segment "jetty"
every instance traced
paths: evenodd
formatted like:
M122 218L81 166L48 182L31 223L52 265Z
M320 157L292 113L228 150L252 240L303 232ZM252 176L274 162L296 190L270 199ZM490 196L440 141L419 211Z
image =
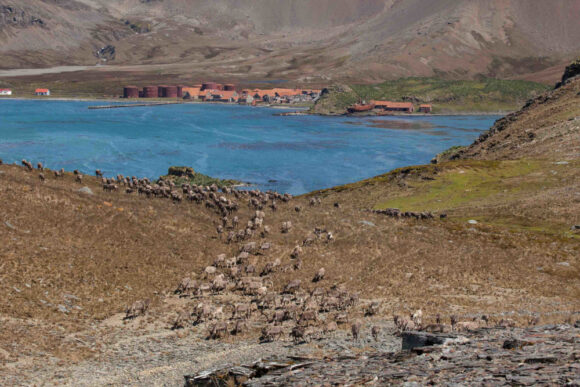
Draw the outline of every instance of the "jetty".
M165 105L182 104L186 102L178 101L172 101L170 102L160 102L144 103L122 104L109 105L99 106L90 106L87 108L92 110L96 109L105 109L126 108L139 107L160 106Z

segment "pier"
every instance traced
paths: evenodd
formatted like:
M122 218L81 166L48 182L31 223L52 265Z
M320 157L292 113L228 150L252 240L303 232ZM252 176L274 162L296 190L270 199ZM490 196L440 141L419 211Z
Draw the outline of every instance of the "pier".
M170 102L164 102L146 103L124 104L107 105L101 106L90 106L87 108L92 110L96 109L111 109L122 108L143 107L156 106L169 105L178 104L182 104L185 102L179 101L172 101Z

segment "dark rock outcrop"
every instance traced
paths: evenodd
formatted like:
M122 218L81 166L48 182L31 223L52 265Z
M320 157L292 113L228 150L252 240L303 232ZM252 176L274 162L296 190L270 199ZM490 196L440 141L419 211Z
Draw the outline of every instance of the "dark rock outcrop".
M556 84L555 88L558 88L565 84L568 80L579 75L580 75L580 58L578 58L568 66L567 66L560 82Z
M411 331L407 332L402 332L402 350L411 350L415 348L431 346L444 344L448 340L453 337L446 335L437 335L424 332L418 332Z

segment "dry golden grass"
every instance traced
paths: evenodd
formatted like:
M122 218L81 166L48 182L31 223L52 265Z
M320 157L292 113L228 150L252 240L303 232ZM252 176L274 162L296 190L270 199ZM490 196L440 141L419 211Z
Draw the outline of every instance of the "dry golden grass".
M70 341L70 335L119 312L136 299L152 299L152 316L163 316L156 313L166 293L174 289L182 277L198 273L221 252L233 257L240 244L228 245L218 239L215 229L219 216L202 206L187 202L176 204L164 199L148 199L132 194L103 192L96 179L85 177L85 184L93 190L94 196L76 192L81 187L70 173L58 181L50 175L44 184L39 181L37 172L29 172L19 166L0 166L0 198L2 205L1 234L0 311L3 320L0 347L13 357L47 352L69 361L91 355L86 349L77 349ZM455 210L448 220L398 220L366 211L402 190L420 189L421 177L399 177L321 194L322 205L310 207L308 197L297 198L288 204L282 204L277 212L266 210L265 224L272 226L273 234L266 239L273 244L271 251L254 259L258 269L279 257L283 265L290 264L290 251L317 227L327 228L337 238L332 244L319 241L305 250L301 272L278 272L273 277L274 289L280 289L292 279L300 278L309 290L316 286L309 281L321 266L327 269L325 284L344 283L349 289L362 292L362 298L383 300L385 319L393 312L409 311L421 307L427 315L458 313L496 313L518 310L524 322L528 313L578 310L580 284L578 239L540 230L512 229L492 222L470 225L465 222L478 207L465 205ZM551 210L547 195L544 202L514 202L514 212L523 207L550 218ZM243 225L252 213L243 202L238 215ZM287 234L280 233L280 224L290 219L295 227ZM68 313L59 312L58 305L66 306ZM295 204L304 208L300 213L294 211ZM401 188L400 181L406 181L407 188Z

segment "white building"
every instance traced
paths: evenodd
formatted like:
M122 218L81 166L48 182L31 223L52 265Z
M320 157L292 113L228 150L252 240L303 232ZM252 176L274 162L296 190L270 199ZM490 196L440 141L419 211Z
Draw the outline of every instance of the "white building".
M0 96L11 96L12 94L12 90L10 89L0 89Z

